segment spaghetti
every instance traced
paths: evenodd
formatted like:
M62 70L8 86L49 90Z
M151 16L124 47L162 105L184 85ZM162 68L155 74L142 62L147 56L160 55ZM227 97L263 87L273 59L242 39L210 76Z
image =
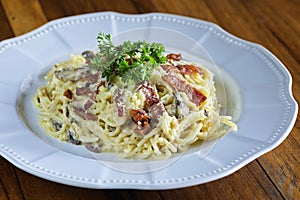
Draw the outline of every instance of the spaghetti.
M231 130L237 130L236 124L232 122L230 116L219 115L220 107L217 100L212 72L199 64L183 61L180 54L166 54L166 63L158 65L154 68L148 80L144 80L137 83L133 81L125 82L118 78L111 82L102 76L102 72L89 66L93 53L89 51L89 56L86 52L82 55L71 55L71 59L55 65L44 78L48 81L46 85L39 87L33 99L34 104L40 112L40 124L48 134L61 140L78 145L83 145L91 151L96 153L105 152L116 152L123 158L162 159L168 159L172 154L185 151L189 146L199 140L218 138Z

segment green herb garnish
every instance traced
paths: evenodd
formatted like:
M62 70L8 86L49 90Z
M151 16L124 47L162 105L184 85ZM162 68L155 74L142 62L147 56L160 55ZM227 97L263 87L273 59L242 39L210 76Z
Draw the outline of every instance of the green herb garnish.
M113 45L110 34L105 34L101 32L97 38L98 42L99 52L91 61L91 66L96 69L100 70L102 73L102 77L106 77L109 82L113 81L117 77L121 77L122 82L128 82L131 80L137 83L138 82L149 79L152 71L158 66L166 62L166 57L162 54L165 50L164 46L159 43L150 43L143 41L135 41L137 42L126 41L121 45L117 46Z

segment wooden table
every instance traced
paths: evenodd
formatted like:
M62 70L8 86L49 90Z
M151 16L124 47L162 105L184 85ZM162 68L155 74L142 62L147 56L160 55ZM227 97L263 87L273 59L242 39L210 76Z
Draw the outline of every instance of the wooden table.
M263 45L276 55L286 66L293 76L293 92L296 99L300 101L300 0L294 0L174 0L114 0L35 0L1 0L0 9L0 40L11 38L32 30L51 20L67 16L102 11L113 11L132 14L154 12L163 12L188 16L216 23L229 32L244 39ZM292 131L285 141L275 149L257 159L231 175L209 183L181 189L155 191L131 190L120 189L116 190L97 190L74 187L56 183L36 177L19 169L4 159L0 157L0 199L113 199L233 199L300 199L300 161L299 145L300 139L300 119L298 115L296 123ZM5 66L0 67L5 71Z

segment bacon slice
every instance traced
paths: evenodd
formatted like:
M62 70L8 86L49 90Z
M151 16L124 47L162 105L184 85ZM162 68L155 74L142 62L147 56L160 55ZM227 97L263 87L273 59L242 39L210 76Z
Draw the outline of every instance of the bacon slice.
M176 66L178 70L179 70L181 74L192 74L197 73L202 74L202 73L201 69L193 65L178 65Z
M177 54L171 53L173 54L168 54L166 57L166 58L171 60L180 61L182 58L181 54Z
M98 88L102 86L103 84L104 86L104 82L102 80L99 84L99 81L97 82L96 83L92 85L88 84L85 84L88 86L78 87L76 88L76 92L75 90L77 96L84 96L89 97L93 100L97 99L96 98L97 93L98 95Z
M159 119L166 110L164 105L162 104L164 103L159 102L157 103L152 105L149 109L149 114L151 117L151 118L155 119Z
M161 65L161 66L164 70L165 72L170 74L171 73L180 73L179 69L175 66L173 65L165 64L167 65Z
M125 101L123 92L119 89L117 89L115 93L113 98L116 104L118 112L118 116L121 117L125 116L126 112L125 105Z
M149 124L151 118L150 117L146 112L147 111L145 111L141 109L132 109L129 111L130 115L134 121L138 124L145 125Z
M73 94L71 90L70 89L66 89L68 90L64 91L63 95L67 98L70 99L72 99Z
M103 144L97 141L98 142L90 142L84 143L84 146L89 150L96 153L100 153L102 152Z
M140 109L131 109L130 111L130 115L135 122L136 122L137 126L134 132L139 134L140 135L144 135L150 132L151 128L151 127L155 126L158 121L158 120L166 110L165 109L164 105L160 101L159 96L156 90L151 84L149 81L143 81L141 82L136 84L136 90L140 90L144 93L145 97L145 104L144 109L146 110Z
M76 107L72 107L74 108L75 115L76 114L85 120L88 120L97 121L98 117L97 119L97 116L91 113L90 114L87 110L80 108Z
M176 75L177 73L184 74L198 73L202 73L200 69L201 68L196 67L192 65L178 65L177 67L172 65L161 65L161 67L165 70L167 74L162 77L164 81L165 81L172 87L181 92L183 92L187 95L190 100L198 106L207 99L205 95L191 85L185 81L181 79Z
M84 82L88 82L90 84L94 84L98 82L101 77L101 76L100 72L98 72L94 74L91 73L91 71L86 71L81 73L80 73L77 81Z
M77 87L76 90L76 95L79 96L90 96L92 93L91 89L88 87Z
M145 95L145 105L147 109L153 105L159 102L159 96L156 91L155 88L152 87L150 82L148 81L142 81L136 85L136 89L138 90L142 90Z
M149 115L144 110L140 109L132 109L129 111L131 118L132 116L133 121L137 124L137 126L134 131L136 133L141 135L145 135L150 132L150 121L151 119Z
M94 103L92 100L87 100L87 101L84 105L84 109L88 110Z
M188 74L188 75L196 73L202 74L202 72L200 68L193 65L178 65L176 66L167 64L165 65L161 65L162 68L168 73L173 73Z
M183 92L187 95L190 100L198 106L203 102L206 100L206 96L203 94L198 90L191 85L186 82L187 81L182 80L174 74L167 74L162 77L164 81L165 81L172 87L181 92Z

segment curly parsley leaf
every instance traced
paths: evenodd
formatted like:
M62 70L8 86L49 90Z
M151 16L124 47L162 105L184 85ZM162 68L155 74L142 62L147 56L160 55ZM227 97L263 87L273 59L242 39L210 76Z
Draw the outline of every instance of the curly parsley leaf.
M112 81L116 77L121 77L122 82L128 82L131 80L135 82L139 82L143 80L149 79L151 73L158 65L166 62L166 57L162 54L165 50L164 46L159 43L150 43L143 41L135 41L137 42L126 41L122 44L117 46L113 45L110 34L105 34L101 32L97 37L98 43L99 53L93 58L91 62L91 66L101 71L103 77L106 77L108 81Z

